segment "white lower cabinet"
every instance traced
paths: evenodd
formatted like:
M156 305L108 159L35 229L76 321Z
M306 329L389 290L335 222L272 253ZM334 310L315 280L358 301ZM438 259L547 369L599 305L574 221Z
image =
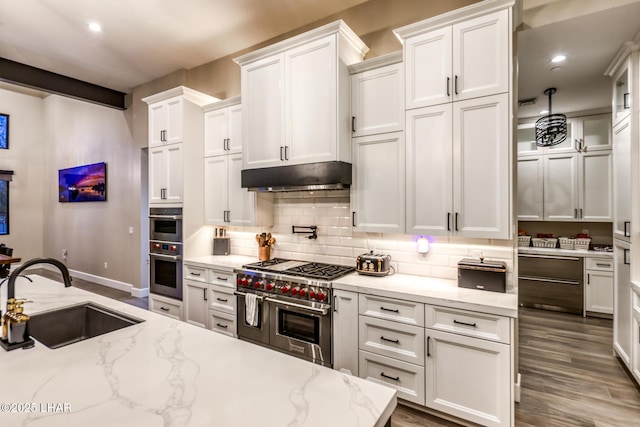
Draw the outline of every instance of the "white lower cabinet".
M614 350L627 367L631 370L632 330L632 294L630 272L630 257L631 247L629 243L622 241L618 239L614 239L614 260L615 264L614 275L614 323L613 328Z
M594 258L585 258L585 312L613 314L614 285L613 260L606 260Z
M420 366L361 350L359 359L360 371L359 377L394 388L398 392L397 397L423 406L425 402L425 368Z
M215 311L216 310L209 310L209 329L213 331L221 333L232 337L236 337L236 326L235 315L231 315Z
M207 327L207 313L208 305L207 300L208 286L207 284L190 280L184 280L184 291L186 304L185 317L185 322L202 327Z
M426 406L485 426L505 426L510 424L512 406L510 374L510 345L429 329L425 329L425 337L427 350L426 367Z
M401 324L394 322L372 318L365 316L360 316L359 325L359 345L360 349L375 353L418 365L424 366L424 339L423 328L419 327Z
M334 369L356 376L358 375L358 293L341 290L334 290L334 304L332 316L333 323L332 330L332 339L333 361Z
M154 294L150 294L149 299L149 310L153 312L167 316L176 320L182 320L183 316L183 302L173 299Z
M639 385L640 383L640 294L634 289L632 289L632 329L631 334L632 338L631 359L631 371Z

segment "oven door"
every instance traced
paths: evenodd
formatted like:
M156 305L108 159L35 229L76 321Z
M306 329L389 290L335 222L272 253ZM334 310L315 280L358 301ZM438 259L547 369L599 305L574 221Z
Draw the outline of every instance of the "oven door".
M150 215L149 221L150 231L150 240L153 240L169 242L175 242L182 243L182 216L180 215L169 216L165 215Z
M269 327L270 323L269 312L269 304L265 301L263 297L259 296L257 302L258 318L258 322L256 326L249 325L246 321L246 314L245 293L241 292L235 292L237 299L237 330L238 338L251 341L260 344L265 345L269 345Z
M150 267L150 292L156 294L182 300L182 267L181 256L177 255L170 255L149 253Z
M302 304L294 303L268 297L270 308L272 325L270 331L270 345L292 355L332 368L331 351L331 311L329 306L323 307L309 307Z

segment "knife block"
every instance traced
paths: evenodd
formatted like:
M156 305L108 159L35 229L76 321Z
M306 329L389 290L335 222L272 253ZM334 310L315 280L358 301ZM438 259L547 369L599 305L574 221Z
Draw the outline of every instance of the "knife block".
M230 255L230 239L225 237L219 238L213 238L213 255Z

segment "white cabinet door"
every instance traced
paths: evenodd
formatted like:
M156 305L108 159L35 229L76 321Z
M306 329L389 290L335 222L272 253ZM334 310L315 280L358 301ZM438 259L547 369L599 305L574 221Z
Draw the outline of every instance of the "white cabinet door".
M578 219L578 153L562 153L545 155L544 160L544 219L554 221L574 221Z
M640 383L640 311L634 309L632 316L632 339L633 345L632 354L631 371L637 381Z
M612 154L610 150L603 151L590 151L584 152L579 155L579 168L578 172L579 180L578 204L579 208L578 217L581 221L602 222L611 222L613 219L613 185Z
M242 151L243 147L243 132L242 105L239 104L228 107L227 112L227 136L228 140L227 147L228 153L238 153Z
M590 152L598 150L609 150L612 148L611 127L611 114L601 114L581 117L577 137L580 142L579 147L585 152Z
M191 324L205 328L208 326L208 304L207 299L208 285L194 281L188 280L184 280L185 292L185 321Z
M167 125L166 109L166 105L164 102L160 102L150 105L149 106L149 111L148 136L149 142L148 146L151 147L164 145L165 141L165 135L164 131Z
M632 337L631 331L632 321L632 295L630 271L630 245L626 242L614 238L614 259L615 263L614 274L614 348L619 356L629 369L631 368L631 359Z
M510 349L509 345L437 331L426 329L426 406L485 426L510 426L512 402L510 396L512 385L510 379Z
M453 212L452 227L456 236L510 239L510 183L509 115L509 94L502 94L453 103ZM447 156L435 156L446 160Z
M631 200L631 125L629 120L623 120L613 131L613 153L614 193L613 197L614 203L614 237L629 241L630 238Z
M241 172L243 165L243 154L236 154L228 155L228 160L227 164L228 172L228 187L227 191L228 197L228 210L227 221L228 225L237 226L250 226L255 225L254 220L254 212L256 197L256 193L248 191L246 188L241 188Z
M509 10L505 9L494 13L469 20L453 25L453 86L454 101L473 98L505 92L509 91L509 63L511 56L509 52Z
M228 208L228 168L229 156L224 155L220 156L208 157L204 159L204 174L205 180L204 187L205 191L204 204L205 223L211 225L224 225Z
M244 156L244 168L257 168L280 165L283 161L280 148L284 146L284 120L283 53L262 59L241 67L241 77L243 108L243 135L245 139Z
M447 27L410 38L405 41L405 52L406 68L405 75L406 83L405 104L407 110L416 108L445 103L452 100L453 61L452 56L452 27Z
M337 156L337 110L338 106L337 93L337 69L336 36L331 35L285 52L284 56L285 106L285 159L290 164L297 164L335 160Z
M613 273L593 270L586 270L586 284L585 288L586 300L586 311L601 313L612 314L613 312L613 301L614 297L613 284Z
M352 217L352 225L359 231L399 233L405 233L405 190L405 151L404 136L402 132L353 138L353 181L351 189Z
M182 143L168 145L150 148L149 153L149 204L161 204L182 203Z
M204 114L204 157L226 154L227 151L226 146L228 135L228 109L220 109L218 110L209 111Z
M358 294L354 292L339 290L334 290L334 303L332 335L333 343L333 359L334 369L356 376L359 376L358 366Z
M352 96L351 101L352 123L352 136L356 137L391 132L402 131L404 127L404 105L402 93L404 89L403 64L391 64L377 69L365 71L351 76L351 86Z
M174 143L183 142L182 134L183 135L182 129L183 121L183 101L182 97L176 97L166 101L166 109L167 113L166 132L165 143L169 144Z
M406 112L406 178L406 229L409 234L449 235L451 228L453 179L452 112L452 103L423 108Z
M517 165L518 187L517 193L518 199L517 211L519 221L543 221L543 192L544 180L543 155L534 155L532 156L525 156L519 157Z
M612 102L613 114L613 126L617 126L619 123L630 115L632 102L631 93L632 80L631 75L630 59L628 58L613 77L613 98Z

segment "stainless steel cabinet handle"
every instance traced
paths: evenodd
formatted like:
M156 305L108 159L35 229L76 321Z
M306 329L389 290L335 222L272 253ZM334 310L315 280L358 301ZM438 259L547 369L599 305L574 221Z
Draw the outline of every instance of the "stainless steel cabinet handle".
M183 215L149 215L149 218L160 219L169 219L176 220L184 218L181 216Z
M244 297L248 294L242 292L234 291L234 295L242 297ZM257 295L257 299L260 301L264 300L265 298L263 296Z
M384 372L380 372L382 373L380 374L382 377L390 379L395 381L399 381L401 379L398 377L392 377L384 374Z
M552 279L539 277L525 276L519 276L520 281L521 280L525 280L541 282L563 284L575 286L580 285L579 281L568 280Z
M265 300L279 305L289 306L299 308L301 308L305 310L311 311L322 314L322 315L326 315L328 311L327 309L305 306L305 305L288 302L283 301L267 297Z

